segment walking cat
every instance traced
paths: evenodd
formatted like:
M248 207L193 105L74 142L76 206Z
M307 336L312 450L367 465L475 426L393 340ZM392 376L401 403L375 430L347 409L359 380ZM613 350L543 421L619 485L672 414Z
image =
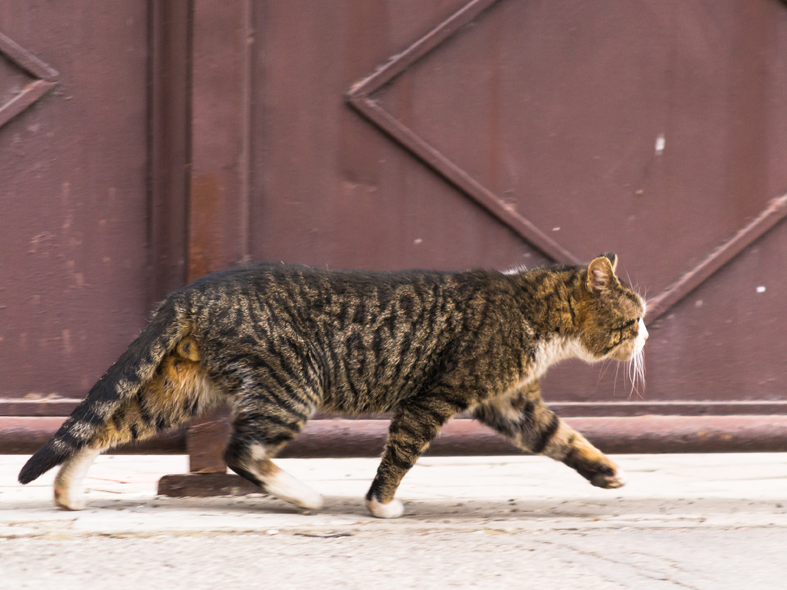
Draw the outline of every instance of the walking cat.
M207 275L165 298L148 325L97 383L56 433L24 466L18 478L23 485L63 462L55 481L55 503L70 510L84 507L79 488L89 466L100 452L118 445L148 438L163 430L177 426L219 404L228 403L233 409L232 434L224 456L230 469L277 497L309 510L321 507L322 497L278 468L271 460L316 411L352 415L392 412L388 441L365 501L373 516L392 519L401 515L404 507L394 496L401 480L443 426L454 415L465 410L527 451L544 454L575 469L595 486L614 489L624 484L619 468L543 404L540 397L539 379L553 363L575 356L587 361L640 359L647 336L644 301L614 274L618 257L608 253L583 266L559 265L505 273L491 270L377 272L324 270L280 264L252 264Z

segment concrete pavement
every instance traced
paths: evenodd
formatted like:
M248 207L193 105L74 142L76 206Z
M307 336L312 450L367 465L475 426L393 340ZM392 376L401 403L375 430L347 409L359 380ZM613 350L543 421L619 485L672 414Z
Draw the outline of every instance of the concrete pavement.
M222 583L252 588L433 588L468 587L491 588L787 588L787 454L769 454L667 455L625 455L614 457L627 473L628 486L611 491L594 488L566 467L543 457L424 457L405 479L397 497L405 502L405 516L390 522L369 517L362 500L376 469L376 459L282 459L278 464L325 496L325 507L308 515L280 501L260 495L212 498L164 498L154 495L159 476L186 471L186 456L109 456L99 458L86 481L88 508L81 512L60 511L51 504L53 472L22 488L14 479L26 456L0 456L0 588L107 588L137 588L154 583L158 587L213 588Z

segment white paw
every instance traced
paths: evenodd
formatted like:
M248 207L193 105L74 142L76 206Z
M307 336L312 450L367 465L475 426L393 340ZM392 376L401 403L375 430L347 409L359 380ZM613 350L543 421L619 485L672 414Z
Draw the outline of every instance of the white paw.
M73 490L67 489L55 488L54 493L54 498L55 504L66 510L78 511L84 509L86 504L85 500L82 494L73 492Z
M322 508L324 502L322 496L318 493L309 490L311 493L307 495L305 494L294 501L294 504L301 508L309 510L317 510Z
M367 500L366 504L372 515L378 518L384 518L388 519L395 518L402 516L404 509L402 502L395 499L386 504L382 504L374 498Z
M611 476L601 474L597 474L591 481L592 485L607 489L616 489L622 487L628 482L624 472L619 468L617 468L616 473Z
M269 493L274 496L291 503L301 508L311 510L317 510L323 506L323 499L321 495L283 471L278 471L276 474L268 478L264 483L264 489Z

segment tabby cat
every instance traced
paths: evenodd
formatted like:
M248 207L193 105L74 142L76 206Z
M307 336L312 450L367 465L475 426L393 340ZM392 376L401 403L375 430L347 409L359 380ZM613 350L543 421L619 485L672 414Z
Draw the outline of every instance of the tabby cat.
M23 485L63 462L54 485L55 503L70 510L83 508L79 487L92 461L102 450L146 438L183 423L222 402L233 407L232 433L225 455L228 467L272 495L306 509L320 508L322 497L281 470L271 460L316 411L349 415L392 412L388 441L365 502L374 516L391 519L402 515L403 505L393 497L402 479L444 424L454 415L465 410L527 451L544 454L575 469L597 487L616 488L625 483L617 466L545 406L540 399L539 379L551 364L574 356L587 361L639 359L648 334L643 321L646 305L615 273L617 257L608 253L583 266L560 265L507 272L473 270L462 272L373 272L324 270L280 264L254 264L210 274L170 295L156 310L151 322L102 377L56 433L24 466L18 478Z

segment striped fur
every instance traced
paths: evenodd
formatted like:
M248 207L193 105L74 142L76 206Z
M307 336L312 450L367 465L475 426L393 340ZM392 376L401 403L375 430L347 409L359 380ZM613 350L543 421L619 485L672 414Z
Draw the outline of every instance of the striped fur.
M86 446L92 446L95 442L95 436L118 411L123 411L128 401L135 398L143 385L150 381L164 358L187 329L184 315L178 308L178 299L173 297L162 304L149 324L121 356L98 381L53 437L29 459L19 474L19 481L25 485L64 461Z
M225 457L230 468L270 493L307 509L321 505L320 496L281 471L271 460L280 449L297 435L315 411L354 415L392 411L388 443L366 499L373 515L398 517L403 507L393 498L400 481L442 427L456 413L467 410L523 448L565 462L597 486L621 486L618 468L541 403L538 380L551 364L575 356L591 362L608 358L627 360L640 353L645 338L643 301L615 276L616 256L605 255L584 266L552 266L504 273L480 270L451 273L419 271L391 272L330 271L275 264L249 265L209 275L171 295L155 313L152 322L93 388L53 438L29 460L18 476L24 484L63 462L55 501L66 509L81 507L77 487L95 453L120 444L141 440L182 423L223 402L233 407L233 429Z

